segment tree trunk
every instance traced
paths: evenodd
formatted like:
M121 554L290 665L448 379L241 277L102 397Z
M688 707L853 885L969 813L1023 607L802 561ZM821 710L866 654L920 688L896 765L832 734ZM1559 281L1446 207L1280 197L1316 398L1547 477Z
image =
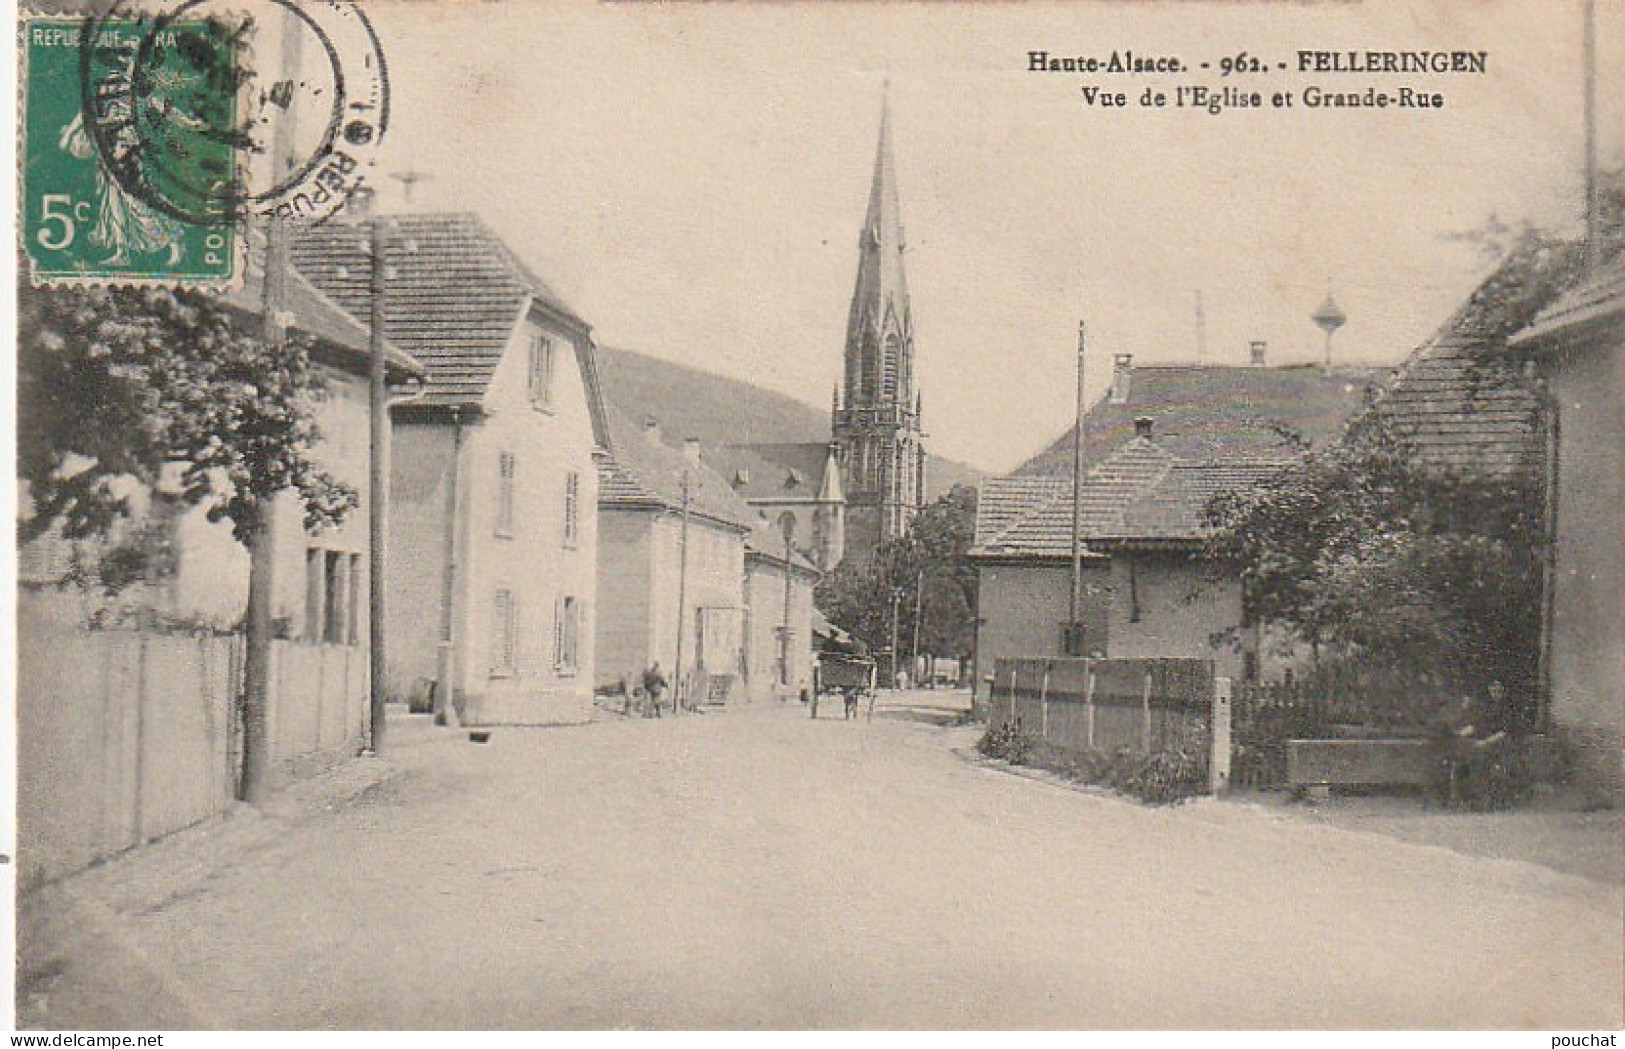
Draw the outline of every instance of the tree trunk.
M239 798L253 804L262 802L268 792L269 739L267 729L272 641L274 544L271 500L261 499L257 509L257 520L249 540L250 567L243 702L243 751Z

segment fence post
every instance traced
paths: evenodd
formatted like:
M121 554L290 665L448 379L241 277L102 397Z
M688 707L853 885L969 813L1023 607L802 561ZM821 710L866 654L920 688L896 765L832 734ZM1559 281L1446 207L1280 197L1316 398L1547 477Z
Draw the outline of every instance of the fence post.
M1142 690L1142 750L1149 752L1151 748L1151 717L1150 702L1153 685L1153 674L1149 668L1145 671Z
M1211 719L1211 743L1209 781L1209 792L1216 795L1226 792L1229 786L1231 767L1231 748L1232 680L1227 677L1215 677Z
M1087 664L1085 694L1086 744L1092 750L1095 746L1095 716L1094 695L1096 679L1092 661Z
M1047 740L1048 736L1048 716L1047 693L1050 676L1050 664L1046 661L1041 681L1040 695L1041 715L1041 728L1040 735Z

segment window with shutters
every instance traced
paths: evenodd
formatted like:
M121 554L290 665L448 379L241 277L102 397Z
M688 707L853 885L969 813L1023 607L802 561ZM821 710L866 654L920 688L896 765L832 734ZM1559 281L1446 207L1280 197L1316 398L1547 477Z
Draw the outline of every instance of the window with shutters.
M552 408L555 344L551 338L540 334L533 334L530 340L529 355L528 386L530 398L534 408L547 409Z
M498 589L495 593L493 603L493 629L491 657L491 677L510 677L516 673L518 611L515 596L509 589Z
M579 540L580 473L571 471L566 474L564 500L564 523L563 540L566 547L575 547Z
M516 456L509 452L500 452L499 457L499 471L498 500L495 531L497 535L507 537L513 534L515 511Z
M359 641L360 585L360 555L313 546L307 548L304 628L301 635L304 640L329 644L354 644Z

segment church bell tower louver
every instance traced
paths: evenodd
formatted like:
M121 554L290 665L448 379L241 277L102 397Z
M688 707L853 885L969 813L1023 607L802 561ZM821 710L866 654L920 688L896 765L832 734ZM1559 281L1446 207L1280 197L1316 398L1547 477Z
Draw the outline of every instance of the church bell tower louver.
M846 332L843 395L833 410L833 437L840 454L847 505L847 554L865 558L882 541L902 535L924 501L925 455L922 442L921 401L914 383L914 331L904 266L905 246L892 150L889 102L883 102L879 139L868 205L859 243L859 264Z

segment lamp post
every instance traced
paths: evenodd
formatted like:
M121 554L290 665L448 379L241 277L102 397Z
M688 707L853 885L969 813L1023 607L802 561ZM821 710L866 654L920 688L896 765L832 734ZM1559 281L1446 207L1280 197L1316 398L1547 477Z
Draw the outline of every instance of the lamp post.
M891 621L890 668L891 680L889 684L891 688L895 689L897 685L899 632L899 607L904 591L899 587L893 587L891 594Z
M691 473L687 465L682 472L679 549L679 578L677 618L676 656L673 674L673 716L681 713L684 687L683 662L685 634L686 592L687 583L691 493Z
M792 543L795 525L794 515L787 512L780 516L780 526L784 541L784 569L785 579L780 651L780 684L787 687L791 685L791 632L792 628L791 607L793 597L792 586Z
M914 613L911 650L911 665L915 687L919 687L920 668L919 653L923 599L923 584L926 570L922 567L917 573L916 580Z

